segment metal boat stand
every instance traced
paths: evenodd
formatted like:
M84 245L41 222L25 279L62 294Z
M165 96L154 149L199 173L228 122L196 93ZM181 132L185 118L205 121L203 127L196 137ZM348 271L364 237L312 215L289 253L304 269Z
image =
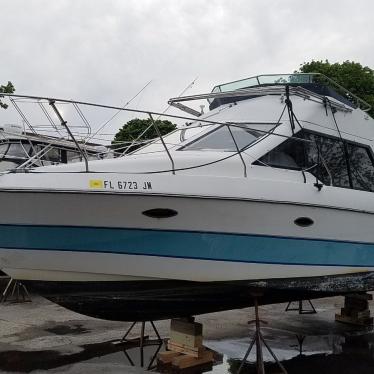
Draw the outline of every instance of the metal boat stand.
M11 278L8 283L0 297L0 302L4 302L8 301L16 303L25 302L30 302L32 301L28 291L24 284L20 281L19 280L15 280Z
M159 342L158 340L148 340L146 344L141 347L139 347L140 353L140 367L144 367L144 347L152 345L157 347L154 352L146 368L146 370L152 370L157 367L157 364L155 364L157 356L161 349L163 345L163 341ZM129 346L131 347L125 347L123 348L123 352L131 366L135 367L136 365L132 358L131 358L129 353L127 351L130 349L134 348L134 346Z
M254 299L255 315L255 320L248 321L248 324L255 323L255 332L246 353L236 374L240 374L241 371L254 345L256 344L256 360L257 374L265 374L265 371L263 357L262 344L265 346L281 370L283 374L288 374L286 370L274 353L264 338L261 332L261 323L266 324L265 321L260 320L259 315L258 298L264 294L258 293L251 293Z
M153 321L135 321L131 325L124 335L121 340L112 343L118 345L123 345L124 347L123 351L129 362L133 366L135 366L133 361L127 352L127 349L134 348L139 348L140 352L140 366L144 367L144 346L159 345L151 360L146 370L150 370L154 361L164 342L161 337ZM157 339L149 339L149 335L145 335L145 326L147 322L151 323L151 326L157 337ZM133 338L129 339L127 338L136 325L137 323L141 323L141 329L140 336ZM127 347L125 346L131 343L131 347Z
M305 300L291 301L289 302L285 310L286 312L289 311L298 311L299 314L316 314L317 312L314 306L311 301L311 300L307 299L309 300ZM303 301L304 301L308 302L311 308L312 309L304 309L303 305ZM298 302L298 307L295 308L291 308L291 306L293 302Z

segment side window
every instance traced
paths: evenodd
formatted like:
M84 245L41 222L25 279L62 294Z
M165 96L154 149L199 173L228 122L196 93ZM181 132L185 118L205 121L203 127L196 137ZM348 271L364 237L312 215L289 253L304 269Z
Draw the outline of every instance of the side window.
M343 143L340 139L327 137L320 134L310 133L306 131L302 131L292 138L287 140L257 160L254 164L281 168L301 170L307 170L314 175L325 184L345 188L350 188L374 192L374 162L368 149L362 146L346 142ZM305 142L295 139L295 137L302 138L310 142ZM348 172L347 157L349 161L349 170ZM345 152L345 146L347 151L347 156Z
M304 142L299 140L296 138L290 138L260 158L260 159L254 163L258 165L263 165L275 167L279 168L294 169L298 170L306 167L306 164L304 148Z
M307 152L308 154L309 164L316 163L320 165L323 164L324 167L319 167L315 174L324 184L328 185L332 184L334 186L346 188L350 188L350 183L344 148L344 145L340 139L335 139L311 133L305 132L304 134L304 138L312 141L315 145L313 152L311 152L310 146ZM318 153L320 158L318 161Z
M46 161L58 163L60 162L60 153L58 148L55 148L53 147L45 152L47 145L48 144L38 144L36 147L37 152L41 152L41 156L40 154L41 159Z
M203 151L216 150L221 151L234 152L237 150L235 142L240 150L248 146L261 136L262 136L262 133L256 131L245 127L230 125L231 134L227 126L222 126L212 131L191 143L183 147L182 149L188 151L197 151L195 150ZM233 137L235 139L234 143Z
M352 187L355 189L364 190L374 192L374 169L373 162L370 156L369 151L365 148L354 144L348 143L347 146L350 165L351 174L352 182Z
M300 170L302 169L307 170L313 174L326 185L331 185L346 188L350 188L350 183L344 150L344 146L340 140L302 131L293 138L287 140L255 162L258 165L266 165L274 167ZM307 140L306 142L300 141L295 137Z

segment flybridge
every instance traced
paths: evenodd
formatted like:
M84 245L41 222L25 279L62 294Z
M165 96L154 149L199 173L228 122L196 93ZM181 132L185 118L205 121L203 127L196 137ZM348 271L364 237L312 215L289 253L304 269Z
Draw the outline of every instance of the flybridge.
M334 100L329 100L331 106L337 110L345 112L349 112L358 107L348 99L340 95L331 89L317 84L299 84L279 83L277 84L266 84L243 88L240 88L229 91L220 92L220 91L204 94L172 98L168 101L169 105L173 106L188 113L198 117L202 114L183 104L183 102L206 99L210 103L209 108L211 110L223 105L262 96L271 95L276 95L283 96L288 94L301 97L309 100L318 102L324 105L328 97L336 99ZM363 110L368 110L372 107L368 104Z
M262 86L267 86L286 85L306 88L307 89L319 95L332 97L348 105L367 111L371 109L371 105L354 94L333 80L322 74L318 73L295 73L291 74L271 74L255 76L215 86L212 91L212 93L224 93ZM218 106L222 105L222 101L215 102L214 98L207 99L209 100L211 110Z

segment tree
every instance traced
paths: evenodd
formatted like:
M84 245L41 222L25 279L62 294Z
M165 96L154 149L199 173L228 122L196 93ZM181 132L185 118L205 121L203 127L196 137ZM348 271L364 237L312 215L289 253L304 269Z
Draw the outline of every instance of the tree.
M0 88L0 98L4 96L1 95L1 93L13 93L15 92L15 88L11 82L9 80L7 84L8 85L1 85ZM4 103L0 100L0 107L5 109L9 106L8 105Z
M136 144L132 146L127 150L125 149L130 143L127 144L123 142L131 142L135 140L141 141L153 139L159 137L151 119L141 119L135 118L125 123L121 129L117 133L112 141L113 149L121 149L121 151L126 150L126 154L127 153L131 152L142 146L142 144ZM177 126L171 122L167 120L155 120L155 122L160 131L161 135L165 135L176 129Z
M374 71L367 66L363 66L359 63L351 61L345 61L342 63L335 63L331 64L328 60L322 61L316 61L312 60L311 62L306 62L299 67L299 72L306 73L320 73L325 75L335 81L348 90L371 105L372 107L368 114L374 117Z

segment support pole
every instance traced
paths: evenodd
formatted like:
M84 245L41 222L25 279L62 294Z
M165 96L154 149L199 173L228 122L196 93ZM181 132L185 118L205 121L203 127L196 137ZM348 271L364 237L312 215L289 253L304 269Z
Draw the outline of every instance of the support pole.
M290 301L287 306L285 310L286 312L289 311L298 311L299 314L316 314L317 312L315 308L310 299L308 299L304 301L306 301L308 302L311 308L312 309L304 309L303 305L303 301L305 300L298 300L298 307L296 308L291 308L293 301Z
M234 143L238 154L242 162L244 170L244 177L247 177L247 169L246 164L243 158L241 150L240 150L238 145L233 134L229 124L227 124L227 127L230 134Z
M6 303L4 302L8 301L17 302L17 303L22 302L31 302L31 299L28 291L24 284L20 281L19 280L15 280L11 278L8 283L0 297L0 302ZM15 299L12 298L15 296Z
M49 100L49 103L52 108L57 116L61 124L66 130L71 138L75 144L78 150L82 156L84 160L85 164L85 172L89 172L88 162L87 155L82 149L72 133L70 129L67 124L67 121L65 121L56 106L54 100Z
M157 125L153 118L152 114L150 113L148 113L152 123L157 133L168 156L171 162L172 168L172 173L175 174L175 166L174 161L167 147L165 142Z
M258 297L261 295L257 294L253 294L254 299L255 313L255 321L250 321L247 323L255 323L255 332L253 336L249 346L238 370L236 374L240 374L241 371L255 343L256 345L256 360L257 374L265 374L265 371L263 357L262 344L264 345L273 358L283 374L288 374L286 370L269 346L266 341L261 332L261 323L266 323L260 320L259 316Z
M142 367L144 367L144 347L154 345L154 346L158 345L157 349L148 365L147 370L151 368L163 344L163 340L162 340L158 331L153 321L149 321L157 337L157 340L149 340L149 336L145 334L145 325L147 321L134 321L130 326L123 337L119 342L115 342L114 344L119 345L119 344L124 346L123 351L130 364L134 367L134 362L128 354L126 344L130 344L132 349L133 348L139 347L140 365ZM141 323L141 327L140 336L136 338L132 339L127 339L128 336L135 327L137 323ZM139 345L135 344L139 341Z

